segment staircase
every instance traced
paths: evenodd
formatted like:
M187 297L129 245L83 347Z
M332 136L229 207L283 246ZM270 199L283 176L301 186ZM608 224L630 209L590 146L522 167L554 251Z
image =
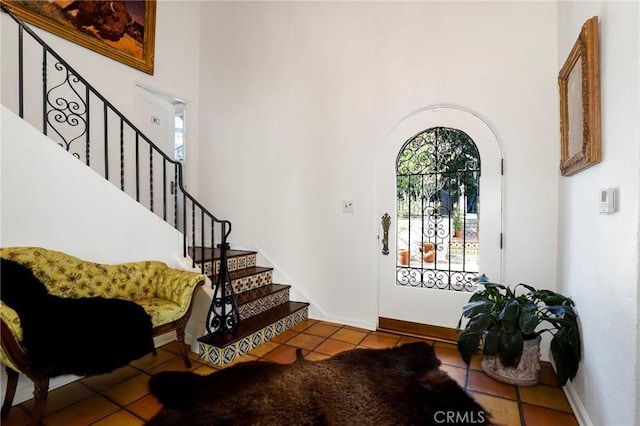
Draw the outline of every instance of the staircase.
M198 339L199 357L205 361L220 366L233 362L239 357L292 327L308 317L308 303L289 301L290 285L273 284L273 268L256 266L257 253L250 251L228 250L226 254L228 267L239 313L240 323L236 330L231 333L210 334ZM208 277L215 283L220 272L220 249L211 250L203 247L197 247L190 250L192 257Z
M200 358L217 365L229 363L308 317L308 304L289 301L289 286L272 283L273 270L256 265L256 252L230 250L228 243L232 222L216 217L185 189L182 164L165 153L19 18L12 11L10 3L1 2L0 10L10 16L15 23L16 58L3 57L8 69L15 69L17 81L7 84L3 81L3 91L12 95L6 98L15 99L14 112L63 148L181 233L183 237L182 254L193 258L193 265L211 278L214 292L205 325L209 335L199 339ZM42 70L41 81L32 81L35 74L30 72L35 65Z

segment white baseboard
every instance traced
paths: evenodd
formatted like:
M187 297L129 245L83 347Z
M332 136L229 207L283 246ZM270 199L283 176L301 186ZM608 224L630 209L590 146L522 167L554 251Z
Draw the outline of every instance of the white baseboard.
M591 421L587 412L584 406L575 389L569 380L566 385L562 388L572 409L577 421L580 426L594 426L593 422Z
M33 398L34 386L33 384L26 376L20 375L13 403L14 406ZM50 380L49 391L53 390L80 379L81 377L73 375L66 375L53 378ZM3 401L6 390L4 383L7 380L3 370L3 383L1 395Z

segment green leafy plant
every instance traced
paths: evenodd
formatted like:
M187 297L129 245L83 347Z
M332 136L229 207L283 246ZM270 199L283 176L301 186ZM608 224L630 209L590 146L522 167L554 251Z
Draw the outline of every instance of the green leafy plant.
M462 221L460 215L459 209L455 207L453 215L453 227L454 231L461 231L462 229Z
M538 290L526 284L519 284L513 288L481 279L484 275L476 280L484 285L484 289L473 294L465 306L457 327L459 331L464 317L469 319L463 331L459 334L457 345L464 361L469 364L472 356L483 337L482 355L497 355L506 367L517 366L523 351L523 343L525 339L530 339L547 332L553 335L550 346L560 385L575 377L581 357L581 341L574 303L570 298L549 290Z

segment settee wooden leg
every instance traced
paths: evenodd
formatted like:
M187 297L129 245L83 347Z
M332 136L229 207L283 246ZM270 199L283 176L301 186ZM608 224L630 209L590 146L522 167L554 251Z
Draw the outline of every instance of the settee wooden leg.
M40 426L42 421L43 416L45 411L49 385L49 378L41 378L34 380L35 391L34 389L34 405L32 421L31 426Z
M19 373L12 369L6 366L7 382L5 394L5 398L0 412L0 419L6 419L12 407L14 397L16 392L19 375Z
M184 343L185 335L186 321L182 321L176 329L176 339L179 345L179 349L184 361L186 367L190 369L192 365L187 353L186 347Z

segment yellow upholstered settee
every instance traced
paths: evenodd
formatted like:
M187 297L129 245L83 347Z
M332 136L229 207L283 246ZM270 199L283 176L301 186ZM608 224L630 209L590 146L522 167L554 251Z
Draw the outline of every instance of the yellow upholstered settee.
M150 315L153 328L153 335L157 336L175 330L178 342L184 340L185 327L190 315L195 292L205 281L205 276L194 272L173 269L159 261L148 261L110 265L88 262L61 252L35 247L0 248L0 258L14 261L30 269L36 278L44 284L51 295L68 298L93 297L117 298L132 301L140 305ZM39 425L45 406L50 378L40 376L30 368L28 356L21 347L22 331L17 313L4 303L0 302L1 331L0 362L6 366L8 376L6 393L0 416L5 419L11 408L17 385L18 373L22 373L33 381L35 386L35 401L33 425ZM191 366L184 344L179 346L186 366Z

